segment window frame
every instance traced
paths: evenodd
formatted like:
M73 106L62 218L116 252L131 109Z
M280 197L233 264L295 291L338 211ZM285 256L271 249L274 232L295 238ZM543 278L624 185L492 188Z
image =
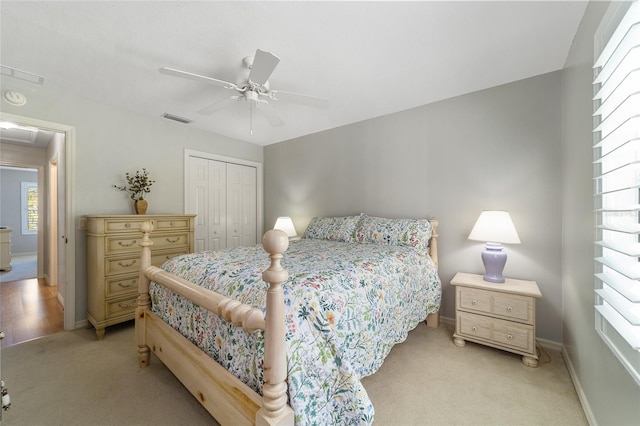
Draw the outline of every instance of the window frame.
M612 247L607 245L612 241L616 243L616 237L602 235L610 231L603 219L606 215L607 209L603 208L603 201L606 195L605 184L606 174L612 174L611 169L605 170L604 176L600 161L613 151L602 154L601 141L615 132L611 131L603 138L598 128L600 124L600 113L596 113L603 103L598 93L604 84L597 84L599 71L602 68L598 62L602 54L607 50L615 52L617 47L612 49L608 44L622 23L628 29L638 25L637 17L640 12L640 1L631 2L614 2L608 9L594 36L594 78L593 93L594 97L593 110L594 116L593 120L594 128L593 136L594 158L593 172L594 180L594 210L596 227L594 237L595 249L594 253L595 291L594 299L595 305L595 328L601 338L637 383L640 385L640 348L636 349L632 343L637 344L637 326L629 325L624 321L619 321L624 315L633 314L637 309L637 302L630 301L623 305L611 304L607 292L621 298L616 289L606 282L601 273L605 270L621 272L617 267L611 268L601 259L615 259L615 256L607 257L607 250L611 251ZM640 227L640 210L631 211L625 208L616 214L635 214L634 225ZM625 23L628 12L633 9L633 25ZM640 189L636 189L636 202L640 207ZM640 287L640 282L636 277L633 289ZM640 243L640 233L634 231L637 243ZM635 258L640 264L640 256L626 254L631 258ZM629 92L623 92L631 94L637 93L634 86ZM632 130L638 131L636 126L630 126ZM608 112L604 112L605 117L610 117ZM611 83L611 87L619 87ZM623 102L614 104L620 106ZM631 141L637 141L634 137ZM632 282L635 278L629 278Z

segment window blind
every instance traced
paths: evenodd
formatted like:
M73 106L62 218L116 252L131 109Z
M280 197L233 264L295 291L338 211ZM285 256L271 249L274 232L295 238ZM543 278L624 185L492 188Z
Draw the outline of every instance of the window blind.
M596 233L596 298L596 329L604 340L640 384L640 2L635 1L629 8L594 64L594 179L597 228Z

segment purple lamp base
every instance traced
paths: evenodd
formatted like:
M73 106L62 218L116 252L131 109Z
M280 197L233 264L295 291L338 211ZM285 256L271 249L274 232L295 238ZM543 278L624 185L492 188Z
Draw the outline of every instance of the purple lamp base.
M505 280L502 274L507 259L507 255L502 248L502 244L487 242L484 250L481 255L482 260L485 267L485 271L484 280L489 282L498 283L504 283Z

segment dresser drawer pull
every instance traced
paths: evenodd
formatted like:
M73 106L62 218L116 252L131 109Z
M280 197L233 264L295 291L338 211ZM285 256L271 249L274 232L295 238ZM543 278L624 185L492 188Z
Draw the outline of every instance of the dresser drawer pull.
M477 305L478 301L477 303L477 300L473 300L472 303L472 305Z
M508 340L512 340L513 338L513 336L509 334L506 336Z
M133 240L133 241L127 244L128 243L124 243L121 241L119 241L118 244L119 245L123 247L130 247L134 245L138 241Z
M170 224L170 226L175 226L175 222L173 221L171 221Z
M128 267L133 266L136 262L136 260L132 260L131 262L127 264L128 263L118 262L118 264L119 266L124 267Z
M475 326L473 326L472 329L473 332L476 332L477 331L477 327Z
M118 283L118 287L119 286L123 288L129 288L135 285L135 283L133 282L129 283Z
M118 305L119 307L124 309L136 306L137 304L137 300L135 300L128 303L119 303Z
M170 243L175 243L179 241L180 241L180 237L178 237L174 239L168 238L166 238L166 241Z
M509 312L513 312L511 311L513 310L511 306L510 306L505 309Z
M130 223L126 223L124 226L126 227L124 228L130 228L131 226L131 224Z

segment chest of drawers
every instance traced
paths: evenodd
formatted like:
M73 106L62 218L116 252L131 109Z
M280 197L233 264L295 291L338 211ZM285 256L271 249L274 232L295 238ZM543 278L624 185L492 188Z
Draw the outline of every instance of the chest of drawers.
M87 217L87 248L88 308L87 319L95 327L98 340L104 337L105 327L125 321L133 319L138 298L138 277L140 262L140 243L142 236L139 227L145 221L152 222L154 231L151 238L153 242L151 262L155 266L161 266L165 261L174 256L194 252L194 215L96 215Z
M454 335L454 343L459 346L464 346L466 340L523 355L522 360L527 366L535 367L538 363L538 357L535 342L535 299L541 297L540 290L534 281L506 279L504 283L493 283L485 281L481 275L457 273L451 282L456 288L456 327Z

